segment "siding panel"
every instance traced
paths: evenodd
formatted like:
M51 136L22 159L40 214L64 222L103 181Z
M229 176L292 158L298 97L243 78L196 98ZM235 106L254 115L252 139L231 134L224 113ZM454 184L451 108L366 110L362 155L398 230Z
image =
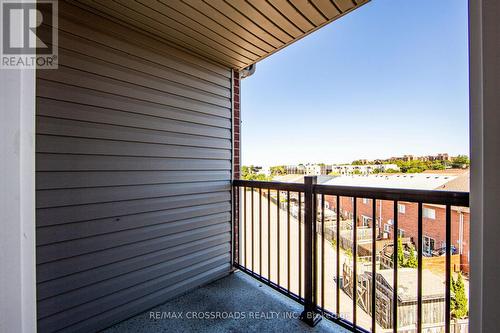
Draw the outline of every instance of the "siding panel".
M36 183L38 328L40 332L95 332L163 302L185 291L223 276L230 271L231 199L231 71L113 22L62 2L60 8L59 70L37 71L37 90ZM82 22L82 18L92 18L91 24ZM40 32L45 33L48 27L41 27Z

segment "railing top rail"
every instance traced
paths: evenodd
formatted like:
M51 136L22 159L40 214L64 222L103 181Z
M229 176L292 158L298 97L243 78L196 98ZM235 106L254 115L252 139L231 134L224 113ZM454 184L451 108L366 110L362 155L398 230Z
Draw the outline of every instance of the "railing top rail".
M314 193L318 194L375 199L382 200L392 200L412 202L420 202L430 204L436 204L469 207L469 192L464 192L406 189L368 187L352 186L324 185L316 184L313 189ZM288 191L303 192L305 188L304 184L300 183L271 182L263 181L234 180L232 185L243 187L263 188L267 189Z
M235 186L253 188L261 188L266 189L277 190L297 192L304 192L306 186L302 183L289 183L283 182L261 181L239 180L233 180L233 185Z
M389 188L366 187L352 186L322 185L315 185L314 190L317 194L336 195L352 197L375 199L382 200L390 200L414 202L420 202L430 204L437 204L458 206L469 207L469 192L464 192L444 191Z

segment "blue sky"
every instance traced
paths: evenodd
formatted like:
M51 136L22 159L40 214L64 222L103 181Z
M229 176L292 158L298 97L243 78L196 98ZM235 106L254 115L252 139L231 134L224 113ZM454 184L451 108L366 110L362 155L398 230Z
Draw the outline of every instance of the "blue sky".
M362 7L258 63L256 73L242 81L242 164L269 165L314 162L337 163L362 158L374 159L409 154L422 155L446 152L453 154L469 154L467 4L467 0L373 0Z

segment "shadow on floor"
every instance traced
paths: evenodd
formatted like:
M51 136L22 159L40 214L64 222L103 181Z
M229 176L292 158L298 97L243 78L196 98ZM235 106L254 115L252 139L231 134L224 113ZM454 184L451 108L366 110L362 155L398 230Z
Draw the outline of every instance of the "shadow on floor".
M103 332L108 333L132 332L136 333L155 332L305 332L323 332L348 333L348 331L324 319L317 326L312 328L302 322L298 318L303 308L301 305L289 299L241 272L237 272L224 278L180 296L166 303L118 324Z

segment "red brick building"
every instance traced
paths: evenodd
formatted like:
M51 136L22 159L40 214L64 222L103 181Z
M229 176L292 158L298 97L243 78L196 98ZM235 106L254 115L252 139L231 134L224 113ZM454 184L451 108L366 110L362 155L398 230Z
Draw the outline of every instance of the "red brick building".
M445 224L446 219L444 206L428 204L423 204L423 251L425 256L437 255L444 252L446 231ZM451 237L452 245L455 254L460 254L461 270L465 272L469 272L469 250L470 218L469 209L464 207L452 207L451 226ZM442 173L423 174L419 176L424 183L428 180L428 184L424 184L419 189L429 189L429 186L437 190L468 191L468 171L460 174L451 175ZM409 202L398 202L398 229L400 237L409 237L415 245L418 235L417 224L418 204ZM379 231L378 235L379 239L394 239L394 205L392 201L378 200L376 205L376 224ZM357 198L357 226L372 226L372 199ZM340 215L346 219L353 219L353 198L347 197L340 197ZM336 197L327 196L326 200L328 208L336 211ZM416 188L414 177L406 176L411 187L405 188ZM378 181L393 184L391 177L398 177L398 175L393 175ZM370 187L370 177L364 177ZM348 185L349 178L341 184ZM404 181L398 178L398 182ZM400 182L399 188L403 186ZM440 185L434 187L435 183ZM360 185L354 181L355 185Z

